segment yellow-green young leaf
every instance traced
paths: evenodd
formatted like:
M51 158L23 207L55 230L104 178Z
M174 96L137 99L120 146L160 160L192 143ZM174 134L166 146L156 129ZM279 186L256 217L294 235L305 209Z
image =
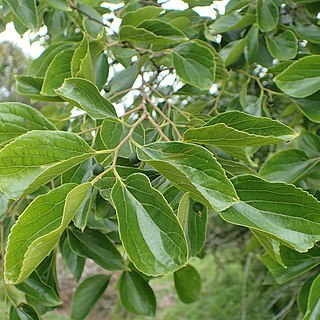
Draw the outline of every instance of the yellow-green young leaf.
M173 57L173 64L179 77L185 82L197 87L203 90L208 90L213 85L215 77L215 57L213 53L210 49L205 46L201 45L197 42L193 41L189 41L179 45L172 51Z
M306 313L303 318L303 320L315 320L319 318L320 316L319 304L320 302L320 293L319 295L320 289L320 275L318 275L314 280L312 283L309 294L308 298L307 309Z
M8 239L5 258L5 278L6 282L16 284L21 282L32 273L32 272L51 251L57 243L61 235L82 203L86 194L87 184L83 184L78 186L74 184L65 184L53 190L46 194L38 196L25 210L19 217L12 229Z
M320 202L310 194L292 185L281 183L270 183L255 176L247 175L236 177L231 180L236 189L241 201L224 211L220 213L223 219L231 223L248 227L254 230L261 231L283 242L287 245L300 252L305 252L314 246L315 242L320 241Z
M77 287L74 294L72 298L71 315L72 319L77 320L81 320L86 318L96 303L103 294L107 287L110 279L110 275L105 275L99 274L87 278Z
M58 95L63 99L68 102L86 111L89 115L91 117L95 119L102 119L108 117L116 117L116 112L112 104L108 100L101 96L99 92L97 87L91 82L87 80L78 78L69 78L71 79L66 79L61 87L55 90Z
M276 28L277 24L278 24L279 14L279 10L277 6L273 1L274 0L258 0L257 3L257 16L258 22L260 29L264 32L269 32Z
M287 30L283 32L274 37L270 36L265 37L268 49L272 56L280 61L293 59L297 55L298 49L298 43L297 39L295 35L292 31L288 30Z
M187 240L189 249L189 254L191 257L197 255L202 249L204 245L206 237L207 215L207 208L200 204L190 198L189 191L182 196L179 204L177 216L179 221L181 225L184 230Z
M147 162L151 165L181 191L190 192L190 197L208 207L218 210L223 210L235 203L239 201L233 186L226 176L224 171L213 155L209 151L202 147L188 143L176 142L161 142L157 143L153 143L137 150L139 159Z
M128 25L135 27L139 25L141 23L146 20L152 19L158 16L163 10L164 9L160 7L150 6L146 6L133 11L131 11L125 14L122 19L121 26Z
M23 194L27 194L33 192L40 186L45 184L58 175L90 157L95 153L83 139L75 134L70 132L44 131L35 130L24 134L5 146L0 152L0 190L10 198L17 199Z
M190 142L220 146L232 146L236 147L259 146L277 143L283 141L289 141L297 137L297 133L289 127L275 120L264 117L257 117L238 111L233 111L220 114L213 118L202 127L190 129L186 131L184 137L186 141Z
M16 17L17 17L24 26L35 31L38 29L39 25L38 17L37 12L36 1L34 0L6 0L6 2L11 8Z
M21 75L23 76L17 76L15 77L16 81L16 89L19 94L29 97L30 99L44 101L63 101L60 97L56 96L52 96L44 95L40 93L43 85L44 80L45 79L41 77L27 76Z
M56 130L55 126L49 121L36 109L24 104L20 103L10 102L0 103L0 146L1 146L7 143L11 140L29 131L34 130Z
M137 269L146 274L155 276L164 274L175 271L184 265L187 261L188 255L188 251L186 239L179 223L171 208L166 201L162 194L151 186L150 182L146 176L138 173L130 176L123 182L118 179L112 190L111 196L117 215L119 227L119 233L123 246L129 257Z
M65 79L71 77L71 63L74 53L74 49L70 48L62 51L56 54L49 66L46 72L42 88L40 93L43 95L52 96L57 96L55 89L59 88L63 83Z
M123 272L120 278L119 283L119 290L121 302L124 308L129 312L133 313L137 315L153 317L156 311L156 299L153 291L149 284L145 281L141 275L136 272Z
M311 169L320 162L320 158L319 157L312 159L308 158L306 154L303 150L295 149L289 149L274 154L265 162L260 171L259 174L267 180L270 181L277 181L282 182L293 183L300 179L309 173Z
M199 274L195 268L191 265L187 265L174 273L174 281L176 290L181 301L187 304L192 303L200 299L201 287L201 278Z
M276 84L282 91L290 96L297 98L304 98L310 96L316 92L320 90L320 55L313 55L302 58L297 61L293 63L275 78L274 81Z
M75 78L83 78L88 80L92 82L95 82L95 77L94 72L93 65L89 48L89 43L87 38L85 34L84 33L82 41L78 44L78 45L74 52L71 63L71 76Z

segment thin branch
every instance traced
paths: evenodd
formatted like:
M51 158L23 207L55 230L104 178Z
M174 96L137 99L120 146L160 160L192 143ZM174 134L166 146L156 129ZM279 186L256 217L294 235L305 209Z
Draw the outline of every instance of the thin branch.
M209 112L208 111L208 115L211 115L217 108L219 104L221 98L224 92L225 88L226 85L224 84L221 89L217 97L213 106Z
M75 5L74 3L70 2L70 8L71 8L77 11L88 18L90 20L98 23L105 27L109 27L109 25L91 16L87 13Z
M141 105L139 105L139 106L126 112L121 116L122 118L136 112L141 110L143 109Z
M242 286L242 314L241 318L242 320L246 320L247 318L247 301L246 296L247 286L249 275L251 263L251 259L252 255L250 252L247 256L245 264L244 271Z
M148 116L148 119L149 121L155 128L161 136L162 137L167 141L171 141L170 140L164 133L159 126L153 119L151 116Z
M148 118L148 114L146 113L144 113L131 127L128 134L127 135L118 145L113 151L114 153L113 157L113 161L110 167L95 178L93 179L91 183L94 184L99 180L107 173L114 170L116 166L117 159L118 157L119 151L124 144L131 138L136 128L147 118Z

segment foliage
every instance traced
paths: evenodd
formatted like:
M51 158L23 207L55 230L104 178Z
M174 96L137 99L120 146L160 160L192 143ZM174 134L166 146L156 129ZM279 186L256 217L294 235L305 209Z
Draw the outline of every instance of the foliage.
M20 34L46 26L46 34L42 40L46 49L39 58L30 62L26 74L15 77L17 92L41 104L37 109L25 104L5 102L0 105L0 206L2 259L5 296L10 305L10 319L36 319L61 304L56 273L56 256L59 251L76 280L80 280L86 259L91 259L107 270L108 275L98 274L81 281L72 299L72 318L84 319L104 292L113 274L120 273L119 294L124 308L137 315L155 316L156 300L148 281L172 272L177 293L184 303L193 303L201 293L201 275L188 261L196 256L203 257L207 223L215 213L226 221L250 229L252 237L247 250L258 254L274 281L280 284L292 282L301 287L299 295L294 290L289 303L277 316L284 318L297 297L303 320L319 318L319 278L316 268L319 264L320 208L318 188L320 141L318 137L320 74L318 0L279 1L275 0L230 0L223 15L212 7L216 15L216 19L200 16L192 7L209 5L211 1L185 1L190 7L184 11L166 10L157 1L41 0L2 0L2 23L12 22Z

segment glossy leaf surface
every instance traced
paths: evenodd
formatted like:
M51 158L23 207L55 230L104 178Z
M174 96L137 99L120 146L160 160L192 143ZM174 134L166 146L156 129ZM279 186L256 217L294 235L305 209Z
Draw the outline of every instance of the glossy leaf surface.
M31 192L35 190L40 186L45 184L58 175L70 168L90 157L95 153L82 138L72 133L53 131L31 131L21 136L3 148L0 152L0 189L11 198L18 198L25 192Z
M180 225L176 217L161 193L152 187L147 177L142 174L132 174L123 182L118 180L114 186L111 193L111 197L117 213L120 237L124 248L137 269L148 275L158 275L174 271L181 267L187 260L188 252L186 240Z
M191 192L189 196L207 206L217 210L223 210L230 206L238 201L237 195L231 183L227 178L223 170L220 165L210 152L204 148L191 144L176 142L162 142L150 144L138 150L138 158L151 164L155 169L169 180L180 190L186 192Z

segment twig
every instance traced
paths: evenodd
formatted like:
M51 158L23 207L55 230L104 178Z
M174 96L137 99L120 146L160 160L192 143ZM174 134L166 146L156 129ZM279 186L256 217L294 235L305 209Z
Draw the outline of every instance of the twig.
M142 106L140 104L139 106L133 109L128 111L121 116L122 118L136 112L140 110L142 110Z
M145 98L147 100L154 110L156 110L163 118L164 119L171 125L176 132L180 140L183 140L183 138L175 124L170 118L165 115L159 107L152 103L151 99L146 95Z
M102 25L102 26L109 27L109 25L105 23L102 22L104 21L101 21L91 16L87 13L78 7L73 3L71 1L70 5L70 9L71 8L77 11L87 17L88 19L98 23Z
M105 171L92 180L92 184L94 184L99 180L107 173L114 170L116 166L116 162L118 157L119 151L124 144L131 138L134 132L134 131L141 123L143 121L148 117L148 113L144 113L131 127L128 134L127 135L118 145L113 151L114 153L113 161L110 167Z
M242 320L246 320L247 318L247 303L246 294L247 286L249 275L251 263L251 259L252 255L250 252L247 256L245 264L244 271L242 286L242 314L241 318Z
M225 88L226 85L224 84L221 89L217 97L213 106L209 112L208 111L208 115L211 115L217 108L219 104L221 98L224 92Z
M159 126L153 119L149 114L148 118L149 122L153 125L158 132L166 141L170 141L170 140L164 133Z

